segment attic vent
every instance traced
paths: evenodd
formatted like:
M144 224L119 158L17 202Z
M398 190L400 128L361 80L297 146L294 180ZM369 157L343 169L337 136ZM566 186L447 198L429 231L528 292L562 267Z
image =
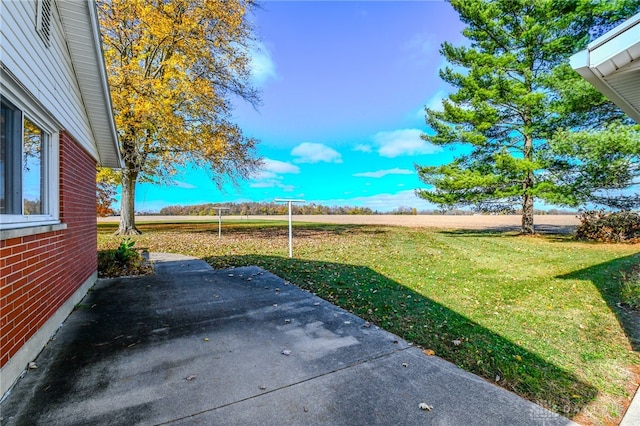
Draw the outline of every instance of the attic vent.
M37 3L36 29L38 33L48 48L50 45L51 28L52 6L52 0L38 0Z

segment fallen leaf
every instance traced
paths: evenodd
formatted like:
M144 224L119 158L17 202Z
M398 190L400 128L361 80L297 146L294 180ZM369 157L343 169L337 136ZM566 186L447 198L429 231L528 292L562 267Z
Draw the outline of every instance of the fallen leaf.
M434 356L436 352L431 349L426 349L422 351L425 355L430 356Z
M433 407L423 402L421 403L420 403L418 407L422 410L426 411L430 411L434 408Z

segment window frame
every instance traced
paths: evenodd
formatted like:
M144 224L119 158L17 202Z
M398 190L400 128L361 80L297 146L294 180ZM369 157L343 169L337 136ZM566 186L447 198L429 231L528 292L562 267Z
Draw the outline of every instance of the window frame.
M25 92L18 94L21 90L19 86L13 90L5 85L10 85L11 79L2 82L2 92L0 96L2 102L21 113L20 124L21 124L20 133L21 142L20 147L20 161L22 165L24 126L24 119L26 118L42 130L45 135L43 143L43 161L41 166L45 169L43 176L43 183L46 187L43 191L42 203L46 210L45 214L31 215L24 215L24 196L22 178L20 176L21 194L21 214L0 214L0 231L12 229L56 224L60 223L59 214L59 125L41 105L34 101L34 97L30 96ZM4 72L2 77L7 77Z

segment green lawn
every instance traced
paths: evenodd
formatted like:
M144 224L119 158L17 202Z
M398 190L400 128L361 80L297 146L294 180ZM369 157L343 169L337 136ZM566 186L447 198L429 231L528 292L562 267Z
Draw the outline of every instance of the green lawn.
M633 337L633 322L627 310L619 306L621 272L640 262L639 246L595 244L576 242L569 236L522 237L515 234L346 225L294 224L294 259L288 259L286 222L225 222L219 240L217 223L143 224L138 227L145 233L136 238L136 246L153 251L178 252L203 258L216 268L246 265L258 265L460 366L557 412L585 423L607 423L620 421L636 379L631 372L640 369L639 344ZM111 236L117 225L100 224L98 241L99 249L115 248L123 238Z

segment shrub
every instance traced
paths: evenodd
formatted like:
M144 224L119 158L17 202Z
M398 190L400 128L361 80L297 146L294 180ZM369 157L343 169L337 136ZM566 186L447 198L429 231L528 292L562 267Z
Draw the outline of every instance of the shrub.
M640 309L640 265L638 265L622 275L622 284L620 290L620 298L622 303L627 305L633 309Z
M136 242L130 239L132 238L125 238L120 244L118 248L117 248L115 252L114 257L116 261L122 264L126 264L127 263L138 254L133 248Z
M576 238L583 240L590 240L602 242L618 242L635 243L640 242L640 216L638 213L625 211L621 212L585 211L579 216L580 222L576 230Z
M153 267L145 258L140 251L133 248L136 243L129 238L125 238L120 244L116 250L104 250L98 251L98 272L100 277L113 277L153 274Z

